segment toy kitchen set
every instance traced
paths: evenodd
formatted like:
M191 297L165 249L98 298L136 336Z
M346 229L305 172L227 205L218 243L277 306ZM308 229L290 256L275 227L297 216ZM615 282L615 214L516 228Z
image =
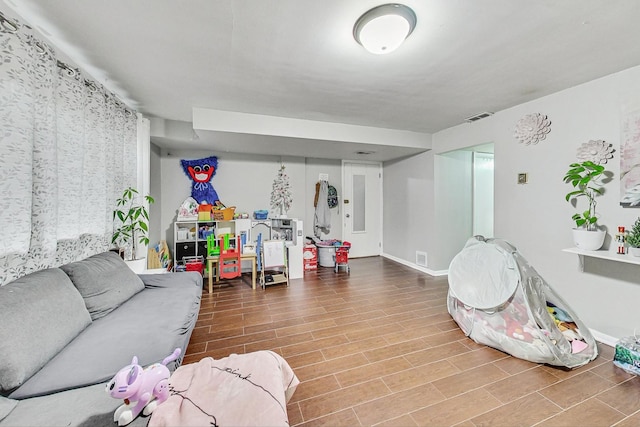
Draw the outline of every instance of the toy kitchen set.
M262 220L252 220L250 241L256 241L259 233L262 233L262 240L284 240L288 255L288 265L289 277L292 279L303 277L303 250L304 244L303 221L298 219L288 218L273 218Z

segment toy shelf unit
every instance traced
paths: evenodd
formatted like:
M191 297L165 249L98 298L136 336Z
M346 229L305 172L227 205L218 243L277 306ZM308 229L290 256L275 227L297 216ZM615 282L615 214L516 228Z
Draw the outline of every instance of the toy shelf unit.
M174 243L175 271L182 271L185 259L191 259L191 257L202 257L206 259L208 255L207 244L207 239L210 235L219 236L229 235L230 236L241 236L244 244L248 242L247 235L250 228L250 221L239 219L237 220L222 221L208 220L203 221L195 220L174 222Z

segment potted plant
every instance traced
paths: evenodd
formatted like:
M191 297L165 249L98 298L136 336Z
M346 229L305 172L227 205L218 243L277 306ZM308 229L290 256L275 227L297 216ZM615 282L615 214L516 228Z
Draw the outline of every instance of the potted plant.
M122 196L116 202L116 208L113 212L114 228L112 238L112 243L116 244L121 250L124 249L125 260L132 260L136 258L137 254L137 242L145 246L149 244L148 231L148 227L149 215L145 203L149 204L154 203L154 199L148 195L144 196L143 203L139 203L138 191L131 187L124 189Z
M636 256L640 256L640 216L634 223L626 238L626 241L629 246L629 251L632 255Z
M575 207L577 206L577 199L583 196L587 201L587 209L581 213L575 213L572 217L577 227L573 229L574 242L577 248L588 250L599 250L604 242L605 235L605 231L598 228L598 218L596 212L596 197L604 193L603 180L606 176L605 167L590 161L583 161L583 162L570 164L570 168L563 178L564 182L571 184L575 190L566 194L565 199Z

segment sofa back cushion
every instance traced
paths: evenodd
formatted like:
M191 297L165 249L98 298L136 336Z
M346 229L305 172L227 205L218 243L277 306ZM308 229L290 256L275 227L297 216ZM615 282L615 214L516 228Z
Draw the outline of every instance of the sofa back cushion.
M126 264L115 252L104 252L79 261L64 265L60 267L69 277L84 299L86 307L93 320L103 317L112 311L144 288L143 282Z
M64 272L57 268L53 268L32 273L0 287L0 389L3 393L18 387L42 367L92 322L81 296Z

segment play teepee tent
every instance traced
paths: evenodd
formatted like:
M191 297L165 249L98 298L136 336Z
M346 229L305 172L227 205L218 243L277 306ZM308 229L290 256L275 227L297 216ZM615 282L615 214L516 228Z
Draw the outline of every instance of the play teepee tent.
M463 250L454 257L449 268L448 311L466 335L475 341L498 349L517 357L535 362L572 368L583 365L596 358L598 353L596 342L588 329L568 305L518 252L512 245L500 239L485 239L480 235L468 240Z

